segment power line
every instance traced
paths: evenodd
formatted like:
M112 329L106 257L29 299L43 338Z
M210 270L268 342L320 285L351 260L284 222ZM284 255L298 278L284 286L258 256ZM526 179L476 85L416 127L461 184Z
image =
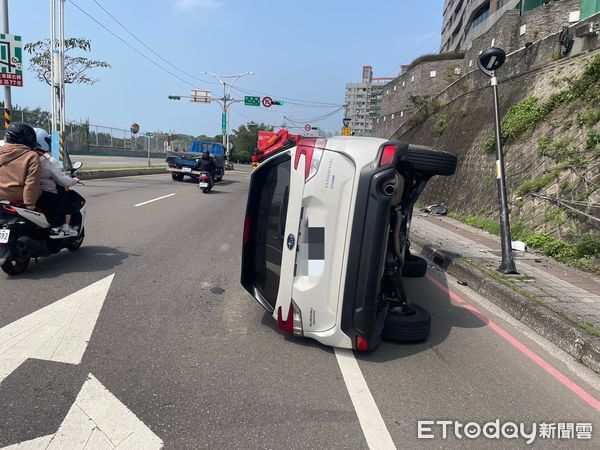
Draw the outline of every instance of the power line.
M274 97L275 98L284 100L291 104L308 107L308 106L315 107L342 107L343 105L338 103L316 102L318 101L305 100L280 96L273 94L236 87L232 87L232 89L243 93L255 94ZM301 103L293 103L295 102L303 102Z
M207 81L201 78L187 72L164 58L139 38L124 25L102 5L98 0L94 0L97 5L114 21L130 35L138 42L142 45L153 54L167 64L180 72L193 79L209 84L218 85L218 83L213 81Z
M191 83L174 73L159 64L146 55L130 44L107 27L84 10L72 0L68 1L74 6L82 13L88 17L97 24L119 40L154 65L162 70L186 84L194 88L197 87Z

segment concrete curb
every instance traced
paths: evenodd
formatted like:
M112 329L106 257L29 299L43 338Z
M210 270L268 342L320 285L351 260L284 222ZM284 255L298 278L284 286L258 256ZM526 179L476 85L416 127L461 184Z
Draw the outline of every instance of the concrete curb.
M144 168L140 169L120 169L100 170L80 171L77 176L82 180L100 179L105 178L125 177L142 175L163 174L167 174L168 172L166 168L153 168L147 169Z
M470 288L490 301L539 334L547 339L594 371L600 374L600 340L575 324L563 318L547 307L524 295L476 267L474 263L462 258L431 246L413 234L411 238L411 246L424 257L443 269L451 276L464 283Z

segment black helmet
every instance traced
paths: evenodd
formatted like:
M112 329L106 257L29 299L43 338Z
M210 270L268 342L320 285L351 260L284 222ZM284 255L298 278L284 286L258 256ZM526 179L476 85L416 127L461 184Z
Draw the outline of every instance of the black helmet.
M22 144L34 150L37 146L37 138L35 130L29 125L25 123L19 122L12 122L6 131L5 136L5 142L15 144Z
M206 159L205 160L210 158L210 154L208 150L205 150L202 154L202 159Z

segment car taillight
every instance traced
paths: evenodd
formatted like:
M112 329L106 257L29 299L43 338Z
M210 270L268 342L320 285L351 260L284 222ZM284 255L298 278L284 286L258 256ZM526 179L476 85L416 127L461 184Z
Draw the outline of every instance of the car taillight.
M296 304L292 301L289 308L287 318L285 321L283 320L281 307L279 307L278 312L278 327L284 332L298 336L303 336L302 318L301 311Z
M390 164L394 161L395 153L396 148L395 145L386 145L383 150L380 160L380 167L384 167Z
M243 244L244 246L248 244L250 240L251 228L251 217L246 215L244 223L243 236Z
M14 207L7 205L2 205L5 210L12 213L17 213L17 211Z
M327 139L302 139L298 145L295 158L294 168L297 169L302 155L305 155L305 181L309 180L317 173L326 145Z
M358 336L356 339L356 349L360 351L367 351L368 348L368 344L367 340L363 337L362 336Z

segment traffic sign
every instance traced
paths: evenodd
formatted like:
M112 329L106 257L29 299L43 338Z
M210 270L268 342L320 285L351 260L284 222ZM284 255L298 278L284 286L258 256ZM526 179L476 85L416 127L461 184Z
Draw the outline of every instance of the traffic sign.
M21 36L6 34L0 34L0 86L4 86L23 87L22 61L22 45Z
M313 127L309 124L307 124L304 126L304 130L306 131L310 131L312 128Z
M150 137L148 138L154 137L154 133L152 132L147 132L146 131L145 136Z
M351 129L348 127L343 127L342 130L342 136L351 136Z
M267 108L271 107L273 103L273 99L270 97L263 97L262 102L263 106Z
M191 92L191 102L204 103L210 103L212 99L212 92L210 91L204 90L192 89Z
M247 106L260 106L260 97L256 96L245 96L244 99L244 104Z
M503 65L506 59L506 54L504 50L500 48L493 47L486 50L479 56L478 61L478 66L481 71L489 77L493 76L493 73Z

